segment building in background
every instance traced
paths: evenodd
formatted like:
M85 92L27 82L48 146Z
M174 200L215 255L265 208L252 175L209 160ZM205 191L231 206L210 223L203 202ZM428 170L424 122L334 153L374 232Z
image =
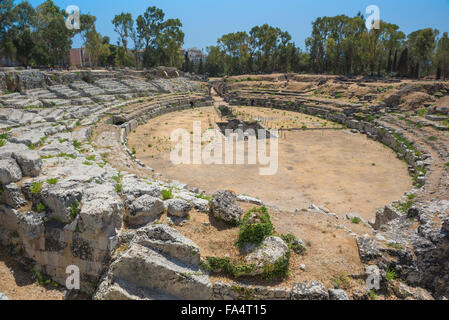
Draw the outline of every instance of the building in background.
M17 64L15 60L16 59L12 59L8 57L4 56L2 52L0 52L0 67L16 67L17 65Z
M190 61L197 64L201 61L204 63L206 62L207 56L207 55L202 52L203 51L198 48L194 47L193 48L187 49L188 56ZM182 53L185 54L185 50L184 49Z
M70 52L70 63L72 66L83 67L88 66L89 62L88 63L88 58L86 54L86 49L84 48L77 48L75 49L71 49Z

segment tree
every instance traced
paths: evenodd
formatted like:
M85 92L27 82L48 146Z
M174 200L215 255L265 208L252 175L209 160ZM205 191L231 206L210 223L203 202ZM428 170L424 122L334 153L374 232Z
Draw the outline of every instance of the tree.
M156 55L158 59L158 64L173 67L181 68L184 62L184 58L181 52L181 48L184 43L184 34L181 29L182 28L182 24L179 19L167 19L163 24L160 34L156 40L157 46L157 50Z
M34 58L37 64L46 64L55 65L68 63L69 52L72 45L72 38L76 32L67 28L65 24L66 13L54 4L52 0L47 0L36 8L36 45L33 50Z
M411 33L408 37L409 48L410 48L412 62L415 66L414 70L413 75L420 79L423 69L428 70L431 64L432 60L432 54L436 44L435 39L439 32L430 28L419 30Z
M122 46L125 52L127 51L128 39L133 29L134 22L130 13L123 13L123 11L120 15L116 15L113 20L112 22L114 26L114 31L118 33L122 44Z
M209 75L214 76L221 76L225 74L226 73L225 66L223 63L225 56L224 52L220 50L221 49L217 46L209 46L211 47L207 47L208 57L207 55L206 64L206 71Z
M91 66L96 66L100 64L105 65L107 58L110 54L109 43L105 43L104 40L96 30L94 25L90 31L86 33L86 47L88 52L91 59Z
M20 64L25 65L34 64L32 52L36 44L33 34L33 30L36 24L36 11L27 0L17 5L14 9L14 18L9 31L9 40L15 48L14 53L15 53L15 57Z
M444 81L449 74L449 39L448 34L449 33L445 32L438 42L435 60L437 66L440 71L440 75L442 75Z

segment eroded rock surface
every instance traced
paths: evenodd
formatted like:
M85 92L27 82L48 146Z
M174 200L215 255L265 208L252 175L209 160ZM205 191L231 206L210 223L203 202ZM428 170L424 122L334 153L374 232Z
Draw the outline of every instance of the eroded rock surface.
M210 205L210 209L214 216L224 221L231 223L238 223L242 214L243 214L243 210L238 206L236 202L237 198L234 192L228 191L219 191L214 193L212 197Z

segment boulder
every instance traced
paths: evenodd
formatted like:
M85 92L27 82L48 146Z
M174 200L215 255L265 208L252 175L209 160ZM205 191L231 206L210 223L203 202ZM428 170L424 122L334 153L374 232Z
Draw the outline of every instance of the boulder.
M6 185L2 187L4 191L0 193L0 197L1 201L2 202L16 209L20 208L26 205L27 203L22 194L20 190L18 185L15 183L11 183Z
M152 185L145 181L140 179L133 175L129 175L124 177L123 177L121 182L122 186L122 190L121 191L122 195L128 196L132 196L135 198L139 198L140 196L147 195L151 196L155 198L161 198L161 192L159 187L155 185Z
M134 237L131 241L131 243L136 243L143 246L151 248L175 258L186 263L191 264L198 265L200 261L200 248L192 241L184 236L179 232L177 230L161 224L154 225L150 225L137 230Z
M157 198L153 197L149 195L144 195L133 201L129 207L125 215L125 220L129 225L134 226L139 226L144 225L150 222L157 220L162 213L163 213L165 209L163 201Z
M381 253L379 249L378 241L375 239L367 237L362 237L360 236L356 238L356 239L361 260L364 263L369 263L381 257Z
M382 209L378 210L376 213L376 219L373 228L377 230L379 230L381 226L382 226L395 219L401 216L400 212L393 207L389 205Z
M15 160L10 158L6 158L8 159L1 159L0 162L0 183L4 185L8 184L12 182L16 182L22 179L22 173L20 168Z
M36 239L44 235L45 230L44 221L44 216L40 214L37 214L33 212L28 212L19 217L19 233L31 239Z
M237 198L234 192L228 191L219 191L214 193L211 200L210 204L210 208L211 212L215 217L230 223L239 223L240 217L243 213L243 210L237 205L236 200Z
M192 207L189 202L186 201L181 199L170 199L165 202L167 206L167 214L173 216L183 218L188 216L190 211L191 211Z
M30 195L37 200L34 202L41 201L49 210L49 216L64 223L70 223L74 218L74 209L78 209L82 201L83 193L85 186L76 181L70 181L64 180L55 185L44 185L40 193L36 195ZM27 184L22 188L29 189L32 185Z
M116 193L112 185L99 185L87 190L80 213L80 222L84 232L88 231L92 234L97 234L104 233L108 235L115 235L115 230L120 228L122 224L123 212L123 203Z
M322 283L318 281L314 281L310 282L305 281L301 283L294 283L292 287L292 300L329 300L329 295L326 289Z
M347 294L344 290L338 289L330 289L329 292L329 300L342 300L340 301L350 300Z
M259 247L245 259L248 264L252 264L256 265L252 273L254 275L262 274L264 271L266 266L273 265L282 259L285 259L289 249L287 245L281 238L272 236L265 239Z
M5 146L0 149L0 159L6 159L11 158L15 159L18 164L19 165L24 176L34 177L38 176L42 166L42 161L40 157L38 152L33 150L28 149L24 144L7 143Z
M199 266L200 260L200 251L198 246L190 240L181 235L178 231L167 226L158 224L159 225L150 225L127 233L121 236L123 251L118 251L105 276L99 286L94 296L95 300L121 300L125 299L138 300L162 300L183 299L206 300L212 298L212 285L208 276L202 272Z
M409 286L402 282L398 282L397 286L392 287L397 297L401 299L427 300L434 300L434 299L430 293L424 289L420 288L414 288Z
M22 151L14 153L13 157L17 162L22 170L23 176L37 177L41 170L42 164L42 160L39 155L36 151L28 150L30 151Z

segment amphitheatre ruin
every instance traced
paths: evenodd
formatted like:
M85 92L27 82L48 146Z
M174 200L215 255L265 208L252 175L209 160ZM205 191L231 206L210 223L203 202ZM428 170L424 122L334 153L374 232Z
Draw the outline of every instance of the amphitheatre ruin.
M0 291L11 299L142 299L237 300L241 299L284 300L337 300L402 299L421 300L449 298L449 85L447 81L295 74L248 75L209 79L184 73L173 68L158 67L147 71L136 71L131 69L54 71L4 69L0 74L0 249ZM232 122L264 128L278 145L278 166L275 175L259 175L259 164L173 164L169 157L177 142L169 139L173 130L180 128L191 132L194 121L202 123L202 131L230 126ZM80 290L69 290L65 288L68 266L79 267ZM367 279L378 280L378 288L367 288Z

